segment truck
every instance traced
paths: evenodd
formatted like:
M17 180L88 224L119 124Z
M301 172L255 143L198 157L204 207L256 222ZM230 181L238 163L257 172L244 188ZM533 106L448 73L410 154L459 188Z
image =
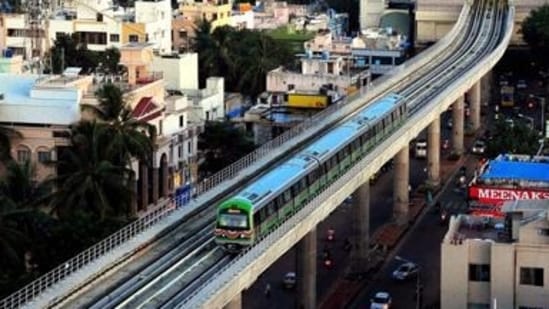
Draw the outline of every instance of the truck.
M324 108L331 104L332 99L328 95L318 94L312 94L288 93L287 104L288 107L301 108Z

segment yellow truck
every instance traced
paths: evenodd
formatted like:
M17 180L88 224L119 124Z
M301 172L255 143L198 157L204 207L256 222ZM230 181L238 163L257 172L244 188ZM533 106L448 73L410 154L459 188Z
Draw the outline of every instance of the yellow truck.
M510 86L502 86L501 89L500 93L501 97L501 106L504 107L513 107L514 105L514 87Z

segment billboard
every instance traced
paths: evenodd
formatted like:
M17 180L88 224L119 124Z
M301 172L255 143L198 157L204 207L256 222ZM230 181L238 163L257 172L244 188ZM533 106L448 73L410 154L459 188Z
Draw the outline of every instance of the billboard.
M501 205L504 201L513 200L540 200L549 199L549 190L531 189L522 188L518 189L508 188L486 187L474 185L469 188L469 198L472 200L478 200L480 203L490 205Z

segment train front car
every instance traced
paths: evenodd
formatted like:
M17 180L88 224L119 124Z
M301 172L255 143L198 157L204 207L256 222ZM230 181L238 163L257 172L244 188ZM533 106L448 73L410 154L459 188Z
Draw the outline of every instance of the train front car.
M237 253L244 247L251 245L254 240L252 221L252 205L250 201L242 198L234 197L224 202L218 207L215 231L215 239L216 243L224 248L227 252Z

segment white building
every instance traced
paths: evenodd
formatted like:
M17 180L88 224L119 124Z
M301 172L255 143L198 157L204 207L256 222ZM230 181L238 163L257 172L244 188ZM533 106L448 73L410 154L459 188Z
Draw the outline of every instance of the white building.
M47 32L49 42L53 42L60 34L70 34L77 33L82 41L86 42L89 50L102 51L112 46L118 48L130 42L150 42L153 46L154 50L160 53L171 53L171 23L172 17L170 0L150 1L135 1L135 9L125 9L113 5L111 0L100 0L94 1L86 0L74 1L74 7L61 9L57 11L49 21Z
M451 219L449 229L442 243L441 258L441 308L450 309L477 308L516 308L520 309L535 308L549 308L549 280L545 279L549 273L549 202L541 200L507 201L503 208L507 218L499 220L487 218L462 215Z

